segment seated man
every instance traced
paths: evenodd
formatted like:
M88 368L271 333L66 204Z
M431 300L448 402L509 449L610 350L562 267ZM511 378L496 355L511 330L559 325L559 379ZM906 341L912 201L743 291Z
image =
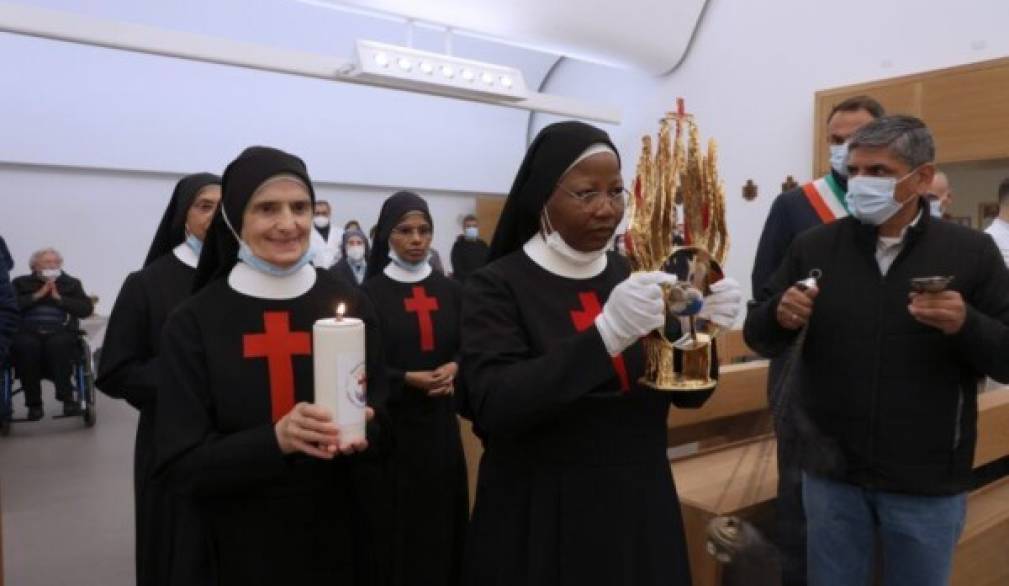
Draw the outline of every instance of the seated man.
M62 258L56 250L47 248L32 254L29 265L33 273L14 278L13 285L21 315L21 326L14 339L12 353L18 376L22 383L29 420L40 420L44 414L41 396L41 380L44 372L48 372L55 384L57 398L64 402L64 414L71 415L78 413L79 406L72 401L73 391L71 380L72 366L78 352L77 339L78 319L89 316L93 310L92 302L85 293L80 281L62 272Z

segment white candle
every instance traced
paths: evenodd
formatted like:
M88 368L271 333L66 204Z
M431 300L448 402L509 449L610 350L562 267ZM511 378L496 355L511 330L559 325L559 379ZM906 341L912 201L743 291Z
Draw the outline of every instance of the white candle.
M365 325L360 319L339 317L317 320L313 327L313 347L315 403L325 406L332 411L334 420L340 431L341 447L345 447L353 442L365 439L366 380L365 375Z

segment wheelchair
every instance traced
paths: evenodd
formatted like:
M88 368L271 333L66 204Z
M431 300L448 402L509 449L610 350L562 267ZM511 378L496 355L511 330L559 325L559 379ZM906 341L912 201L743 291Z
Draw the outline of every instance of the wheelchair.
M96 409L95 366L97 358L91 351L86 332L79 329L74 332L77 338L79 352L72 367L73 401L78 404L80 413L68 415L61 414L53 416L54 419L81 417L86 427L92 427L96 424L97 413ZM5 364L0 364L0 436L6 436L10 434L12 423L30 421L25 418L13 418L14 396L24 391L20 388L15 388L16 379L16 366L9 361ZM51 380L50 372L43 372L43 378Z

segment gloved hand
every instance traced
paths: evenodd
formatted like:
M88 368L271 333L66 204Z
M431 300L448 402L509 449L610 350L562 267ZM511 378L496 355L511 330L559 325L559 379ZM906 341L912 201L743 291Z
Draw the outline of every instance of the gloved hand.
M740 284L734 279L727 277L710 285L711 294L704 298L704 305L697 317L706 319L724 328L729 328L735 324L743 308Z
M595 322L608 352L612 356L616 356L644 335L664 325L666 313L663 291L659 284L675 284L677 277L660 271L642 273L636 273L615 287Z

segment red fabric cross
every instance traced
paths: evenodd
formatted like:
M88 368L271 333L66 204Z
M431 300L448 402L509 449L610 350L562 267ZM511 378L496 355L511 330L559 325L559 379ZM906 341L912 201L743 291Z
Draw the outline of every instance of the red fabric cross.
M590 328L594 323L595 318L603 311L598 296L594 291L579 293L582 310L571 310L571 318L577 332L582 332ZM621 392L627 392L630 390L630 383L624 359L622 355L618 355L611 358L621 384Z
M261 334L247 334L243 336L243 357L248 358L266 358L269 373L272 421L276 422L293 408L295 403L293 355L311 355L311 338L308 332L290 332L289 313L285 311L268 311L263 314L265 332Z
M439 309L438 299L434 297L428 297L425 287L421 286L414 286L412 289L413 297L404 299L405 308L407 312L417 314L421 338L420 339L421 350L426 352L433 351L435 347L433 324L431 317L431 313Z

